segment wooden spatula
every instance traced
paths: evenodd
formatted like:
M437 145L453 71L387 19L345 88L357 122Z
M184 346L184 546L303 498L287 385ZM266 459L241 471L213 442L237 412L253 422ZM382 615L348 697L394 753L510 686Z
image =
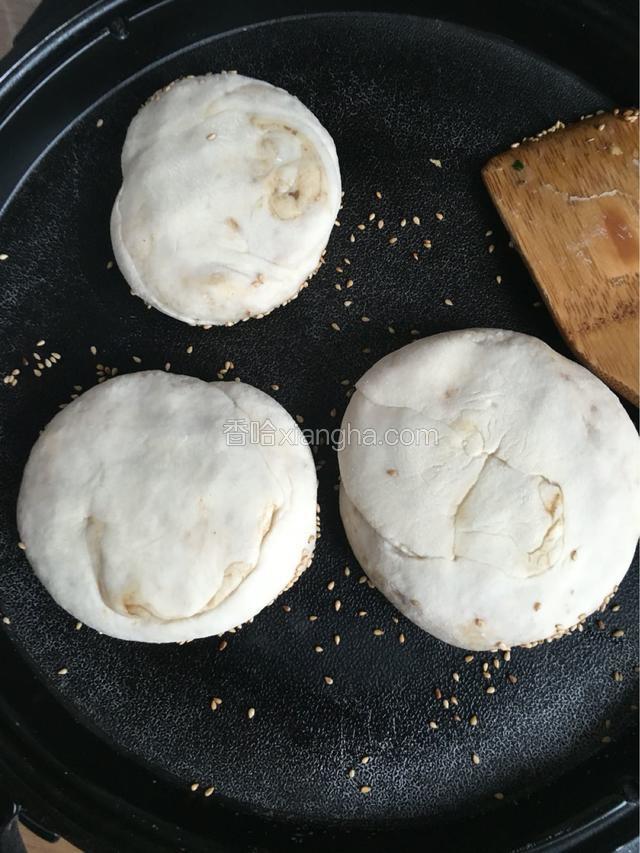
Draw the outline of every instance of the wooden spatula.
M639 335L638 112L628 111L597 115L523 143L491 159L483 169L483 179L514 242L526 262L555 321L576 356L621 395L638 405L639 387Z

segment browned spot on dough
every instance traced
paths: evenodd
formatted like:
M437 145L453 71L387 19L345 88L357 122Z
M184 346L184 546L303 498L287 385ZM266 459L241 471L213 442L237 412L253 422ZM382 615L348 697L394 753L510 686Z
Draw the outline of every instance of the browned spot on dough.
M390 468L392 469L387 469L386 473L390 476L397 476L398 473L396 469Z
M239 223L234 218L230 217L225 220L225 223L231 230L239 232L241 229Z
M536 601L533 605L533 609L534 611L538 611L541 607L541 603Z
M482 627L484 624L484 620L480 618L475 618L474 620L474 624L478 627Z
M459 392L457 388L448 388L445 392L444 396L448 399L452 397Z
M571 551L570 556L571 560L576 560L577 556L577 550L575 549Z

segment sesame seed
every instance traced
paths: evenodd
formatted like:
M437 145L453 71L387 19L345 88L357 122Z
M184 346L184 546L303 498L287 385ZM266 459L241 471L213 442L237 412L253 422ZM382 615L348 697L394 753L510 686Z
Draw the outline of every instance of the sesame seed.
M333 638L334 642L335 645L339 645L341 641L341 638L339 634L335 634Z
M213 786L210 786L204 790L204 796L208 798L209 797L213 794L215 790Z
M101 128L104 124L104 120L101 118L99 118L96 122L96 126L97 128Z
M193 782L190 786L190 790L194 792L199 789L199 783L195 782Z
M485 232L485 237L489 237L493 235L493 230L490 229Z
M384 634L384 630L379 628L375 628L372 633L376 636L383 636Z
M603 620L600 619L596 621L596 627L600 630L604 630L605 626L605 624Z
M368 763L370 759L368 755L364 755L360 760L360 763L365 765L368 764Z
M316 615L310 615L308 618L309 621L313 622L318 620L318 616Z
M614 638L622 638L624 635L624 631L621 629L617 629L612 632L611 636Z
M170 362L166 362L164 366L165 371L169 371L171 367L171 363Z
M473 661L474 660L474 656L469 654L470 655L466 655L464 659L466 663L469 663Z
M335 331L340 331L340 326L336 322L332 322L331 324L331 328Z
M214 140L217 138L217 134L214 132L212 132L208 134L206 138L210 141Z
M11 623L11 619L7 616L4 616L2 619L3 624L8 625L12 624Z
M352 243L356 242L355 241L355 235L353 234L352 233L349 237L349 241Z
M132 355L132 359L135 363L139 364L143 361L142 360L139 356L134 355L133 357Z
M390 334L395 334L395 330L394 327L390 326L388 326L388 330Z
M20 541L18 543L18 548L22 550L26 550L26 545L24 542Z
M494 244L490 244L488 247L488 251L490 255L491 254L493 253L495 249L495 245Z
M36 369L33 370L34 375L39 378L40 377L42 376L42 372L41 370L36 368Z
M512 684L516 684L518 679L517 678L515 675L511 674L510 673L507 677L508 681Z
M437 212L435 215L437 220L442 221L444 218L444 214L441 212Z
M419 217L414 215L412 218L412 220L413 224L418 225L422 224Z
M0 261L4 261L8 260L9 256L8 254L4 253L0 253Z
M251 707L247 710L247 715L248 719L253 719L255 716L256 712L255 708Z
M314 648L314 651L317 653L323 653L324 650L322 646L318 645L317 644Z
M417 252L413 251L415 252L412 252L412 256L415 261L417 261L419 260L419 256Z
M304 418L302 415L298 414L295 415L295 419L299 425L304 423Z
M497 792L493 794L495 799L500 801L504 800L504 794L500 792Z
M360 793L365 794L366 794L370 793L371 789L371 787L367 785L364 785L360 787Z
M342 605L340 600L338 598L334 603L334 608L336 612L340 610Z
M624 678L623 674L619 671L614 671L612 675L613 679L617 682L621 682Z
M491 686L487 687L485 692L488 694L493 694L496 692L496 688L494 686Z
M441 168L442 164L440 159L430 158L429 157L429 162L433 164L435 166L439 168Z
M334 589L335 585L335 581L331 580L327 585L327 589L330 591L332 591Z
M400 221L400 227L402 227L402 228L406 227L407 222L406 218L402 218Z
M356 773L355 769L351 768L347 771L347 776L350 778L354 778L356 774Z
M328 685L332 685L334 682L332 677L328 676L324 676L324 682Z
M439 688L435 688L434 690L434 694L437 701L441 700L442 696L442 692L441 691Z
M283 612L289 613L291 610L291 606L286 604L282 605Z
M511 654L509 650L505 650L503 653L503 658L505 662L509 662L511 659Z
M474 714L470 717L469 722L469 724L473 727L477 726L478 724L478 718L476 714Z
M75 625L75 630L79 630L83 627L83 623L79 621L77 621Z
M423 242L423 247L427 249L431 249L432 247L432 241L429 239L425 239Z
M397 243L398 239L396 236L392 236L388 241L390 245L395 245L393 244Z
M384 228L384 224L385 224L383 219L379 219L381 220L378 220L377 226L380 230Z
M349 577L351 573L349 566L345 566L344 571L344 575L347 577ZM334 411L335 413L335 410L331 410Z
M444 304L448 306L453 306L454 303L453 302L450 298L445 298L444 300Z
M370 318L367 316L362 316L361 319L361 321L365 323L370 322Z
M432 720L428 724L430 729L435 730L439 729L438 728L438 726L437 722Z
M58 675L63 676L68 674L68 669L65 667L61 667L57 672Z
M400 643L400 644L404 644L406 640L406 638L404 634L402 633L400 633L398 638Z
M358 230L363 231L364 231L366 226L362 223L357 225Z
M502 282L502 277L501 275L497 275L495 279L498 284L501 284Z
M471 760L472 758L472 763L477 766L481 763L481 759L477 753L472 753Z
M368 613L368 612L364 610L361 610L357 612L357 615L360 617L366 617Z
M604 130L606 126L605 123L601 123L598 127L598 131L602 131Z
M228 640L222 639L219 644L218 647L218 651L223 651L227 648L228 644Z
M458 673L457 672L453 672L452 674L452 678L455 682L459 682L460 681L460 677Z

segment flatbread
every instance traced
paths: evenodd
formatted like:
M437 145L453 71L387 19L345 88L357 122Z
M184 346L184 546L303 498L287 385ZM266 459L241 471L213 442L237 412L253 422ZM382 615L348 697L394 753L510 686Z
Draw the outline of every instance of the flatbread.
M564 634L598 607L622 579L632 559L639 531L640 443L635 428L615 395L585 368L559 355L537 338L502 330L475 329L440 334L408 345L378 362L359 380L344 417L343 430L374 431L379 444L351 438L339 455L342 484L340 502L343 522L354 553L377 587L409 618L436 637L459 647L478 650L529 643ZM386 430L406 431L403 442L385 439Z
M181 641L220 633L246 622L277 597L311 561L316 533L316 476L312 455L297 425L278 403L259 390L243 383L205 382L194 378L153 371L116 377L86 392L54 417L36 442L26 465L18 502L18 526L31 566L55 600L78 620L113 637L149 642Z
M333 140L312 113L295 97L268 83L228 72L181 79L159 91L142 107L129 126L122 154L123 183L114 205L110 223L114 256L132 291L150 305L189 324L229 324L265 314L294 298L320 263L341 202L340 170Z

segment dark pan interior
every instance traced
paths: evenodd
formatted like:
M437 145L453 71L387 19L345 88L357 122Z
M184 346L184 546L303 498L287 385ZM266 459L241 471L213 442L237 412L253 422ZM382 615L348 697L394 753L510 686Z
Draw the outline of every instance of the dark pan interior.
M18 387L0 386L0 606L8 635L74 716L110 744L146 764L187 796L202 797L203 787L216 786L211 802L284 819L357 826L439 818L502 807L493 794L503 792L507 801L585 760L602 748L602 737L618 738L631 724L637 648L637 569L632 570L607 611L589 619L582 633L532 650L519 649L495 671L490 653L465 663L464 654L433 639L397 615L379 593L367 587L345 541L337 509L335 456L326 446L317 448L322 534L313 565L294 588L229 640L221 653L216 637L182 646L127 644L82 627L54 604L34 576L17 544L15 502L23 465L39 431L80 384L85 389L95 384L97 362L125 372L171 364L170 370L213 380L226 359L236 363L227 380L238 377L272 394L309 428L337 427L352 383L377 359L420 335L471 326L503 327L537 335L561 351L565 349L483 188L478 171L487 158L523 136L610 104L605 96L568 73L502 41L433 20L386 15L327 15L248 28L182 51L125 83L67 128L30 172L0 216L0 250L10 257L0 265L2 373L21 368ZM119 154L128 123L141 103L156 89L179 76L231 68L281 85L304 100L337 141L345 191L344 206L321 269L297 301L260 321L207 331L188 328L133 299L112 260L107 219L120 182ZM60 363L35 378L32 352L62 354ZM497 692L487 696L481 669L489 661ZM435 687L460 702L446 711L434 696ZM224 699L216 714L208 708L212 695Z

